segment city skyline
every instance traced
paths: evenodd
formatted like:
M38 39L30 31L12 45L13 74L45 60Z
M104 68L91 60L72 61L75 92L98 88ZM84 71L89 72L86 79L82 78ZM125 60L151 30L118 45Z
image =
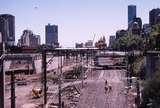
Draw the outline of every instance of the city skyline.
M59 29L59 39L60 45L65 46L74 46L76 42L85 42L88 40L92 40L94 36L94 34L96 35L95 40L96 42L103 34L106 38L108 44L109 35L115 35L116 31L120 29L127 29L128 23L127 17L128 15L127 11L128 5L132 5L132 4L137 6L137 16L142 18L143 25L145 23L149 23L149 11L153 9L154 8L159 8L160 6L157 4L158 0L152 1L140 0L142 1L134 0L135 1L131 0L130 1L124 0L114 0L110 1L102 0L98 1L94 0L90 0L84 1L86 0L77 1L71 0L67 1L63 0L60 1L50 0L45 1L41 0L29 0L25 1L15 0L10 1L8 0L1 0L0 9L0 14L11 14L15 16L16 42L17 44L17 41L20 37L24 29L29 29L33 31L35 33L40 35L42 40L42 43L45 43L45 25L49 23L58 25Z

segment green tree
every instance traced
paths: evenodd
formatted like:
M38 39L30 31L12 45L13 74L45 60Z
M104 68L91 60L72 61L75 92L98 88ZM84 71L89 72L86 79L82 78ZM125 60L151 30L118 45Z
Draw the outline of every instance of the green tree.
M113 42L112 48L115 50L125 51L138 50L142 50L144 47L144 40L141 36L137 35L129 35L121 37Z
M160 24L156 24L158 25L153 25L150 33L148 38L147 39L146 43L147 45L146 46L147 50L160 50Z

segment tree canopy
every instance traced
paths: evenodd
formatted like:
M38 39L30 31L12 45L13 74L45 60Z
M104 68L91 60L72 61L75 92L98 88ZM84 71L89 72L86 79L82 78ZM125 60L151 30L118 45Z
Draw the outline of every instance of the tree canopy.
M115 41L114 42L112 46L113 50L129 51L134 50L142 50L144 47L144 41L142 37L138 35L126 35L128 36L124 36L120 38Z
M153 25L150 34L149 32L149 37L147 38L146 45L147 50L160 50L160 24L156 24L158 25Z

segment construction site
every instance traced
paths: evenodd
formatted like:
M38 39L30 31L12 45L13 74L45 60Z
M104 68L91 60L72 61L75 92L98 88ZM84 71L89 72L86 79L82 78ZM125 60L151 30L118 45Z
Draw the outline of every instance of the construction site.
M3 61L3 65L4 81L3 86L4 84L4 98L2 98L1 105L5 108L131 108L135 107L134 102L136 95L136 88L128 88L127 75L126 53L120 52L108 52L95 49L58 49L56 50L50 50L35 54L15 54L9 55L6 54Z

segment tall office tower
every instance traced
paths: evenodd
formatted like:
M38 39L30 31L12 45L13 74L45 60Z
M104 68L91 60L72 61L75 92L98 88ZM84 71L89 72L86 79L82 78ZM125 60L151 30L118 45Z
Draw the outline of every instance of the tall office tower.
M14 45L15 39L15 17L13 15L7 14L1 14L0 17L0 30L2 37L2 41L10 45Z
M59 46L58 41L58 26L56 25L52 25L48 24L47 26L46 24L45 31L45 36L46 44L54 47L58 47Z
M155 25L157 23L156 19L160 14L160 9L158 8L156 9L152 9L149 13L149 24L151 25Z
M134 5L128 5L128 29L132 23L133 19L136 18L136 6Z
M116 39L116 36L113 35L109 37L109 48L112 48L113 43Z

